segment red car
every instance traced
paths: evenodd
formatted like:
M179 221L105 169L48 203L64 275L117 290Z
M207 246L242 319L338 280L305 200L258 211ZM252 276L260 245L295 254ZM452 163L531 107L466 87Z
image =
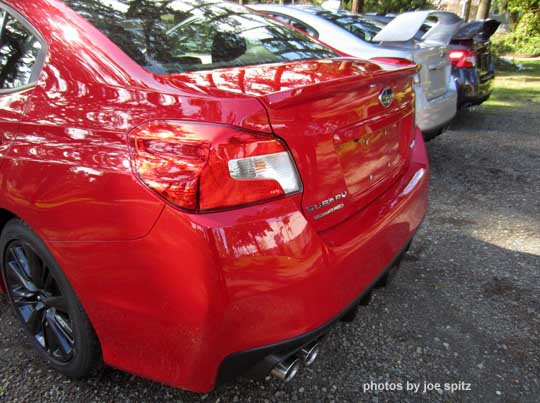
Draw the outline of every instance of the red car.
M2 287L38 353L54 368L69 376L87 376L100 362L168 384L203 393L235 375L269 373L289 379L299 367L300 356L309 364L316 356L319 339L339 320L347 317L400 260L427 210L428 164L422 138L414 123L414 95L411 84L416 68L399 60L380 65L343 57L295 30L226 2L94 0L1 0L0 87L0 244Z

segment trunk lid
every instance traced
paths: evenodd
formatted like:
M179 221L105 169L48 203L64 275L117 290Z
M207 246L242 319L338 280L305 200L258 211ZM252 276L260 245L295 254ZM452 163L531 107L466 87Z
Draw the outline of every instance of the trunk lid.
M492 75L494 72L493 58L492 60L490 37L495 33L501 23L492 19L475 21L461 25L461 27L452 38L452 44L466 47L474 52L476 56L476 65L481 77Z
M190 83L203 83L206 92L210 84L212 94L224 93L255 97L264 105L273 133L285 141L293 156L303 183L302 206L305 215L319 231L333 226L356 212L382 193L402 174L406 166L414 129L414 92L412 88L412 77L418 69L413 63L407 67L385 66L349 58L324 59L193 73L187 73ZM380 99L390 101L390 89L393 93L392 103L385 107Z
M425 96L429 100L436 98L445 94L448 89L448 82L451 70L451 62L447 56L448 52L446 46L429 46L421 45L412 52L412 58L414 62L422 66L419 72L421 85L424 91Z
M411 73L395 72L373 72L368 76L351 80L346 78L319 84L317 88L306 88L296 95L282 100L280 93L263 97L274 133L286 141L297 163L304 186L302 205L306 216L316 228L323 230L343 221L383 193L402 173L408 160L409 147L414 127L414 95L411 84ZM382 106L380 99L392 89L394 100L388 107Z
M494 72L494 68L491 51L491 44L488 38L487 40L483 40L473 43L472 50L476 56L476 67L478 71L481 78L485 76L490 75Z

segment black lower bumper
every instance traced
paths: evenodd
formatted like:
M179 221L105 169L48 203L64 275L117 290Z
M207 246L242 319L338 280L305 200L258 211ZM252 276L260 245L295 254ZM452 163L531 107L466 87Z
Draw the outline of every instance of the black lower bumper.
M425 143L431 140L440 135L447 130L449 126L453 119L453 118L448 121L434 128L427 130L422 131L422 135L424 139Z
M252 349L231 354L223 360L220 366L216 382L216 386L226 382L234 380L237 376L244 375L251 378L261 378L267 376L272 369L278 364L296 353L304 347L316 341L326 335L335 324L341 320L347 319L357 308L364 301L368 299L372 291L381 281L402 259L405 254L408 250L412 241L412 238L407 244L397 255L388 266L369 287L364 290L351 304L332 319L317 329L291 339L273 344Z
M494 70L481 75L475 67L467 68L462 68L452 67L452 76L454 79L456 84L458 95L458 108L461 108L480 104L487 100L491 94L493 80L495 75Z

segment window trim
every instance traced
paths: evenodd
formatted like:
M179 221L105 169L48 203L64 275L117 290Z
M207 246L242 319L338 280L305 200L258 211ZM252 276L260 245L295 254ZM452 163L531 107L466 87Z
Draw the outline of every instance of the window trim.
M315 35L311 35L310 33L306 31L301 30L314 38L318 39L320 34L319 34L318 30L317 30L309 24L302 21L297 18L290 15L279 12L274 11L272 10L273 11L268 11L267 14L274 17L278 17L276 16L287 18L291 23L287 23L285 24L293 26L296 29L301 29L296 27L295 27L291 24L292 22L296 22L300 24L304 25L310 29L315 33Z
M39 31L33 27L33 25L29 23L27 19L16 10L10 6L0 1L0 11L4 11L20 22L40 43L41 49L36 57L36 60L33 67L29 83L19 87L7 89L0 88L0 95L10 94L24 91L36 87L42 72L48 52L48 46ZM0 35L2 34L3 24L0 27Z

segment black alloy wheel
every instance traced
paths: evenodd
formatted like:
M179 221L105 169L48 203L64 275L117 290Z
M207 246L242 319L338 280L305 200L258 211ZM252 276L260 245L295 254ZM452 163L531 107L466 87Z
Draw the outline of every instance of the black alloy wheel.
M56 280L48 267L29 244L19 241L12 241L7 247L4 256L4 263L6 283L6 287L12 302L18 315L28 332L47 353L54 360L60 363L69 362L73 357L74 344L75 344L72 321L70 317L66 299L61 293Z
M53 368L70 377L86 377L102 364L102 357L100 343L87 315L70 283L43 241L22 221L16 218L9 221L0 232L0 274L6 289L8 297L15 312L38 355Z

